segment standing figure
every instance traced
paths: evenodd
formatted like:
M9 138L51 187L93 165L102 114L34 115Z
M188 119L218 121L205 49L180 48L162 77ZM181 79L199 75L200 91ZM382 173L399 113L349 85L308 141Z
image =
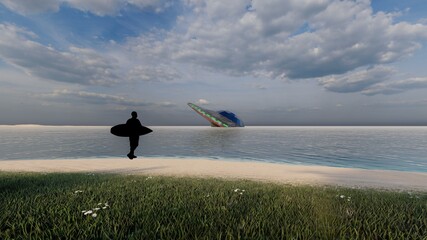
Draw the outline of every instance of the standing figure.
M129 159L137 158L134 153L135 149L138 147L139 143L139 135L137 131L142 127L142 126L141 122L137 119L137 112L133 111L131 114L132 118L128 119L126 123L127 126L130 131L129 137L130 145L130 152L126 155L130 158Z

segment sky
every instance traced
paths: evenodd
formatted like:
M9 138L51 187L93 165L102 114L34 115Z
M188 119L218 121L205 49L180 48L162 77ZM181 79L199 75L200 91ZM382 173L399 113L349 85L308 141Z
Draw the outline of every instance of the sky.
M0 124L93 125L113 125L125 122L133 111L137 111L143 125L210 125L186 105L191 102L211 110L231 110L249 125L427 125L427 4L422 0L225 0L0 0Z

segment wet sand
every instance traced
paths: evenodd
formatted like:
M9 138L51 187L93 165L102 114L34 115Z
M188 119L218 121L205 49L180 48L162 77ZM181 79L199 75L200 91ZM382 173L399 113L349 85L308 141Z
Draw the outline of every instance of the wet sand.
M291 184L325 185L366 188L427 191L427 173L380 170L371 170L317 166L310 166L254 162L214 160L196 158L192 159L156 158L142 158L131 160L123 158L88 159L35 160L0 160L0 171L15 172L80 172L105 173L134 174L176 176L209 177L233 179L244 179Z

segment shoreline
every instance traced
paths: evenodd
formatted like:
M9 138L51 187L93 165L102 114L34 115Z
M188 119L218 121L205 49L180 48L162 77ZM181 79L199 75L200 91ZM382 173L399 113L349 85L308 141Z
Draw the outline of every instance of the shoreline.
M388 170L368 170L362 169L304 165L297 165L272 163L225 161L200 158L185 159L177 158L157 158L153 157L147 158L142 157L131 160L122 158L74 159L24 160L0 160L0 172L39 172L43 173L52 172L79 172L102 173L133 174L174 176L205 177L232 179L243 179L267 182L302 185L329 186L334 186L396 190L406 190L427 191L427 173L417 172L408 172Z

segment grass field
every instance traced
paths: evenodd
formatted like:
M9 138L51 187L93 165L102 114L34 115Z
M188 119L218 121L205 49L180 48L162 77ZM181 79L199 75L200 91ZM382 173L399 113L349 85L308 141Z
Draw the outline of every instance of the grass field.
M396 192L328 187L294 186L244 181L209 179L114 175L108 174L24 174L0 172L0 239L427 239L427 193Z

